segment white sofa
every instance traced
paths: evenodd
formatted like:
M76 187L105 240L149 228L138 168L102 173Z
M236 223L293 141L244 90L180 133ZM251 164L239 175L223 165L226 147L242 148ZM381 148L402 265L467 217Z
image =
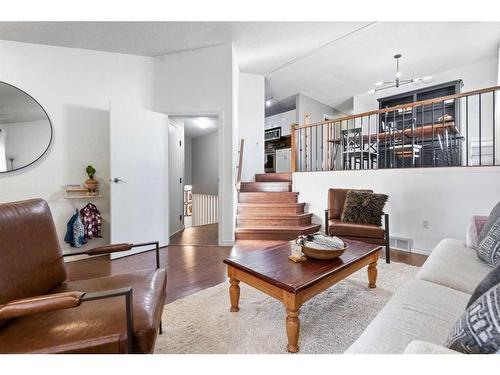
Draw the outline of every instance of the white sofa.
M405 353L409 354L456 353L444 346L452 328L465 309L465 307L477 285L491 271L490 267L478 258L474 249L469 248L461 241L450 239L445 239L440 242L433 251L417 275L416 279L410 281L394 294L388 303L368 326L362 334L345 352L349 354L360 353L385 353L390 354Z

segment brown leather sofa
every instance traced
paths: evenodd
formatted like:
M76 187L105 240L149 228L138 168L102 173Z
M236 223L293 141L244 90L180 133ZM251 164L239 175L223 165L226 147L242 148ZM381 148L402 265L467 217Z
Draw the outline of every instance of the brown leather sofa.
M374 192L371 190L341 189L331 188L328 192L328 207L325 211L325 231L327 235L353 239L369 243L385 246L386 258L386 262L390 264L390 250L389 227L389 218L388 214L384 214L384 227L371 224L360 224L342 221L341 219L347 194L349 190L364 192Z
M0 353L152 353L158 332L161 328L161 319L166 293L167 274L165 269L159 268L158 242L137 245L123 244L100 247L75 253L93 255L129 250L135 246L156 245L156 267L127 274L118 274L86 280L67 281L63 258L52 217L47 203L39 198L19 202L0 204Z

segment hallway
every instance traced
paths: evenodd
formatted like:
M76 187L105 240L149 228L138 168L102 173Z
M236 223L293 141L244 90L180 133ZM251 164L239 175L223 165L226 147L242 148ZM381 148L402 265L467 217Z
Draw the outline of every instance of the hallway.
M197 246L218 246L218 225L216 222L215 224L211 224L200 226L186 228L174 234L170 239L170 246L179 245L186 246L184 245Z

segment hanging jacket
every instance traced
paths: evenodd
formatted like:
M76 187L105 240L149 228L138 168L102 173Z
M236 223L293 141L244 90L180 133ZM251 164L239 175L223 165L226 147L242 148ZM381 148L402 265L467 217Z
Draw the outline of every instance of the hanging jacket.
M72 215L70 219L67 224L67 229L64 240L66 243L70 244L70 246L74 247L74 236L73 231L74 223L76 219L79 215L78 210L76 210L76 213Z
M101 233L102 219L101 215L96 206L89 202L85 207L80 210L80 213L83 221L85 238L87 239L91 239L95 237L100 238L102 237Z
M77 216L73 224L73 237L74 247L78 248L85 244L87 242L85 238L84 227L80 215L80 213L76 209L76 214Z

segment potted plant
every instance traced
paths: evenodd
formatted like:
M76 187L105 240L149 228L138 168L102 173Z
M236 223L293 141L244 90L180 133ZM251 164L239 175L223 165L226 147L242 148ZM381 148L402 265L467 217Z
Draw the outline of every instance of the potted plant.
M85 181L84 185L86 189L88 189L89 194L93 195L97 195L97 191L99 183L98 181L94 179L95 172L96 172L95 168L91 165L86 166L86 172L89 178Z

